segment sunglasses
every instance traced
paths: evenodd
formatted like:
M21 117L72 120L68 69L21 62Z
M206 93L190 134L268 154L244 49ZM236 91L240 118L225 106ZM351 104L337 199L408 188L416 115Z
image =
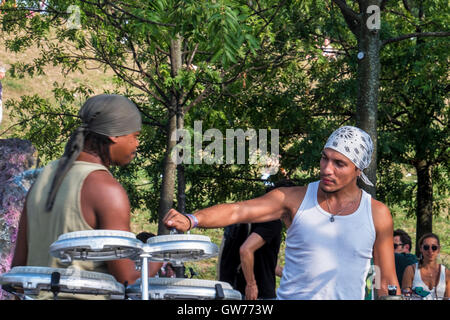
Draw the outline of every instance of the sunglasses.
M427 251L431 248L430 247L429 245L423 245L422 249L423 248L426 252ZM438 246L434 245L431 246L432 251L436 251L438 248Z
M394 244L394 249L397 249L397 247L402 246L404 246L404 244Z

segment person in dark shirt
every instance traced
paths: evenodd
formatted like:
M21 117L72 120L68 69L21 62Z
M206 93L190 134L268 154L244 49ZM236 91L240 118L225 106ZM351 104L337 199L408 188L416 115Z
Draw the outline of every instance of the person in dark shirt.
M411 248L412 246L412 242L410 237L405 231L397 228L394 232L394 244L395 264L397 277L400 283L402 283L403 275L405 270L408 265L414 264L418 261L416 256L410 253Z
M219 280L230 283L234 289L240 291L243 296L246 300L267 299L272 299L276 298L276 278L275 272L281 240L282 224L281 219L262 223L242 224L237 224L226 227L224 233L224 239L219 262ZM279 187L295 186L291 181L282 181L271 187L267 188L267 192Z
M272 299L276 298L276 290L275 271L278 259L278 254L281 242L281 237L282 225L281 220L276 220L268 222L251 224L251 232L249 236L241 246L239 251L242 271L245 281L245 298L249 300L262 299ZM242 288L238 289L242 292Z

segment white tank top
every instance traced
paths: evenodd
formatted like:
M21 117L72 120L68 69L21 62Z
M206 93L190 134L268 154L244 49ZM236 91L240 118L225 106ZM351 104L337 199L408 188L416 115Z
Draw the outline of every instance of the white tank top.
M308 185L306 195L287 232L285 255L285 265L277 295L277 299L304 300L333 300L342 299L349 300L364 299L365 287L365 281L369 270L373 247L376 235L372 217L371 202L371 196L363 190L360 205L354 213L344 216L335 216L335 222L329 222L332 215L320 207L317 200L319 181Z
M424 296L424 300L429 300L442 299L444 296L446 287L445 276L445 266L443 265L440 266L440 274L439 281L436 287L432 288L429 288L423 281L421 277L420 272L418 265L418 263L416 263L415 268L415 272L412 287L413 291L416 287L421 287L425 290L431 293L425 297Z

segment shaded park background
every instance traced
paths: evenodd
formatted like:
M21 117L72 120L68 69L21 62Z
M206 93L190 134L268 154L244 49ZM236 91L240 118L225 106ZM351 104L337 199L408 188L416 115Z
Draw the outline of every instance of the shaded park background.
M43 165L61 155L67 137L78 124L75 114L87 96L103 92L116 92L127 95L136 102L144 115L144 127L138 156L131 166L112 171L127 190L133 207L133 229L167 233L159 222L168 208L175 207L186 213L221 202L249 199L264 193L265 184L261 179L262 166L242 165L175 165L168 156L175 143L167 139L174 130L184 128L192 131L194 121L203 121L203 129L278 129L280 133L280 162L277 174L271 176L268 182L288 178L301 185L317 179L320 152L329 134L340 125L359 125L370 133L377 143L377 151L369 175L378 188L368 191L388 205L393 214L396 228L405 229L414 239L427 231L434 231L442 238L442 261L449 266L449 161L448 55L449 39L446 1L322 1L106 1L95 4L88 1L49 1L45 12L41 12L36 1L20 1L15 8L10 1L2 6L0 62L9 68L3 82L5 116L0 128L1 139L15 137L30 140L38 151L38 165ZM370 15L366 10L369 4L377 4L381 10L381 30L369 30L365 22ZM206 261L199 273L206 278L214 273L214 263ZM219 245L222 230L195 230L208 235ZM78 5L79 17L67 12L69 5ZM78 23L82 28L68 28L68 23ZM365 59L357 59L358 52L365 52Z

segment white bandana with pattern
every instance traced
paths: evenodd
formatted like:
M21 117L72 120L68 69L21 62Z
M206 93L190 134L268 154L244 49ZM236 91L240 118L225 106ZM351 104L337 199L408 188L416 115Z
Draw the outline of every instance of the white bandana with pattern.
M373 185L368 178L362 171L369 166L372 158L373 148L373 143L371 137L366 132L359 128L351 126L344 126L334 131L328 139L324 147L332 149L341 153L354 163L356 167L361 170L361 178L366 185L373 186Z

